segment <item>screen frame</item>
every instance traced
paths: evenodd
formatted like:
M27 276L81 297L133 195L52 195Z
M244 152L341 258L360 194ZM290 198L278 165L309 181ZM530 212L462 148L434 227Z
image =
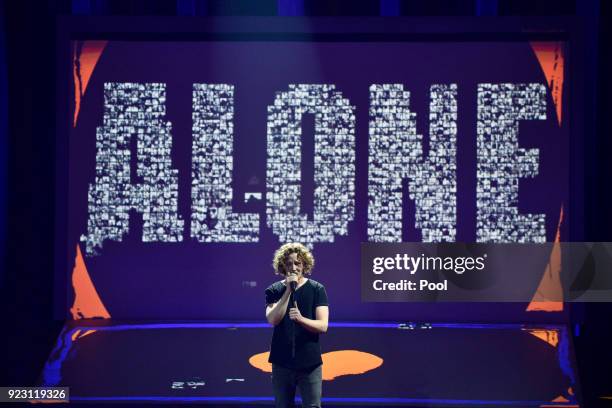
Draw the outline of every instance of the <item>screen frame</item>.
M569 158L568 205L572 214L569 218L569 241L586 241L585 185L589 176L594 176L595 169L586 166L585 153L595 140L595 123L589 125L584 107L589 94L587 85L595 86L595 81L589 84L585 74L587 39L584 21L574 17L301 17L114 17L62 16L57 19L56 46L56 110L54 283L54 318L62 320L71 318L68 302L68 278L74 262L74 249L67 240L68 204L68 153L72 106L70 89L72 81L71 42L77 40L171 41L359 41L367 42L448 41L566 41L566 67L571 79L565 89L564 115L570 122L569 148L572 154Z

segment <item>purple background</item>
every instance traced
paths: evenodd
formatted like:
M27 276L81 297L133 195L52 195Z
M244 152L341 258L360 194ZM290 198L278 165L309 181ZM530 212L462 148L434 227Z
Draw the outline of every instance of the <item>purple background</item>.
M242 204L245 191L260 191L265 199L266 141L267 106L274 102L275 93L287 90L290 83L333 83L356 108L356 213L347 236L336 237L336 242L314 244L316 266L312 277L327 286L332 320L530 320L536 318L524 312L526 304L398 304L360 303L360 242L366 241L369 86L374 83L401 83L411 92L410 109L417 114L417 131L423 135L427 155L429 88L434 83L458 83L458 179L457 241L475 241L476 207L476 107L477 83L530 82L547 83L528 42L128 42L110 41L100 59L83 97L77 127L71 131L69 148L68 275L73 264L74 249L80 235L86 233L88 184L95 179L95 128L102 125L103 82L166 82L167 118L172 124L172 165L179 170L179 211L186 224L183 243L141 243L141 216L134 213L130 220L130 234L121 242L105 241L100 257L85 257L86 266L103 302L113 318L244 320L264 319L264 288L277 279L271 268L272 255L280 242L266 226L265 203ZM233 203L234 212L260 212L260 243L199 243L189 238L191 171L192 84L197 83L227 83L235 85ZM561 204L565 206L566 227L568 218L569 116L565 110L563 125L559 128L550 93L547 94L547 121L525 121L520 123L519 142L522 148L540 148L539 176L520 180L519 212L547 214L547 240L553 240ZM303 124L303 212L312 211L312 182L313 120L307 116ZM420 233L414 227L414 205L405 197L404 241L420 241ZM259 179L259 185L247 185L253 175ZM243 286L243 281L257 281L256 287ZM562 318L561 314L545 316L549 320ZM68 305L72 304L73 291L69 289ZM566 68L565 83L571 78ZM564 93L566 108L569 96Z

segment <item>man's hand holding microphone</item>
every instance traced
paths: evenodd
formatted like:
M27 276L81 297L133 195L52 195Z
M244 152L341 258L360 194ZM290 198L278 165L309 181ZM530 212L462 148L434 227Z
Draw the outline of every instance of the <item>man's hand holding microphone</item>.
M286 277L286 283L287 287L291 289L291 293L294 293L297 288L298 282L298 274L295 272L290 272ZM294 305L289 310L289 315L290 319L296 322L301 322L302 316L298 308L297 301L294 300Z

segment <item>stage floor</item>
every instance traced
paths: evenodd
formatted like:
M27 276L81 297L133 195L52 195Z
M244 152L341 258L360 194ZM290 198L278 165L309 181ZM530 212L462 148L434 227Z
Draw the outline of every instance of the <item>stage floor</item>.
M526 406L575 407L579 405L577 397L578 381L573 349L567 327L558 325L377 323L333 323L321 338L324 362L323 405L506 406ZM267 357L272 331L270 325L258 323L141 323L106 320L80 320L66 323L41 375L40 385L70 387L70 401L104 401L227 404L272 404L271 381Z

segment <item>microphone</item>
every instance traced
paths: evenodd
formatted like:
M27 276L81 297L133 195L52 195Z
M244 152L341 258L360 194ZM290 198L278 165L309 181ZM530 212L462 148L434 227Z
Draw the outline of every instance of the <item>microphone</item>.
M296 340L295 342L296 335L295 331L297 330L295 328L296 324L294 320L291 325L291 343L292 347L291 354L292 358L295 358L295 346ZM291 281L290 284L290 291L291 291L289 303L294 303L294 295L297 288L297 282L295 281ZM289 274L296 275L294 271ZM288 306L293 308L293 305Z
M290 289L292 293L295 292L295 291L297 287L297 282L295 281L291 281L290 284ZM295 272L291 272L290 274L294 274L295 276Z

